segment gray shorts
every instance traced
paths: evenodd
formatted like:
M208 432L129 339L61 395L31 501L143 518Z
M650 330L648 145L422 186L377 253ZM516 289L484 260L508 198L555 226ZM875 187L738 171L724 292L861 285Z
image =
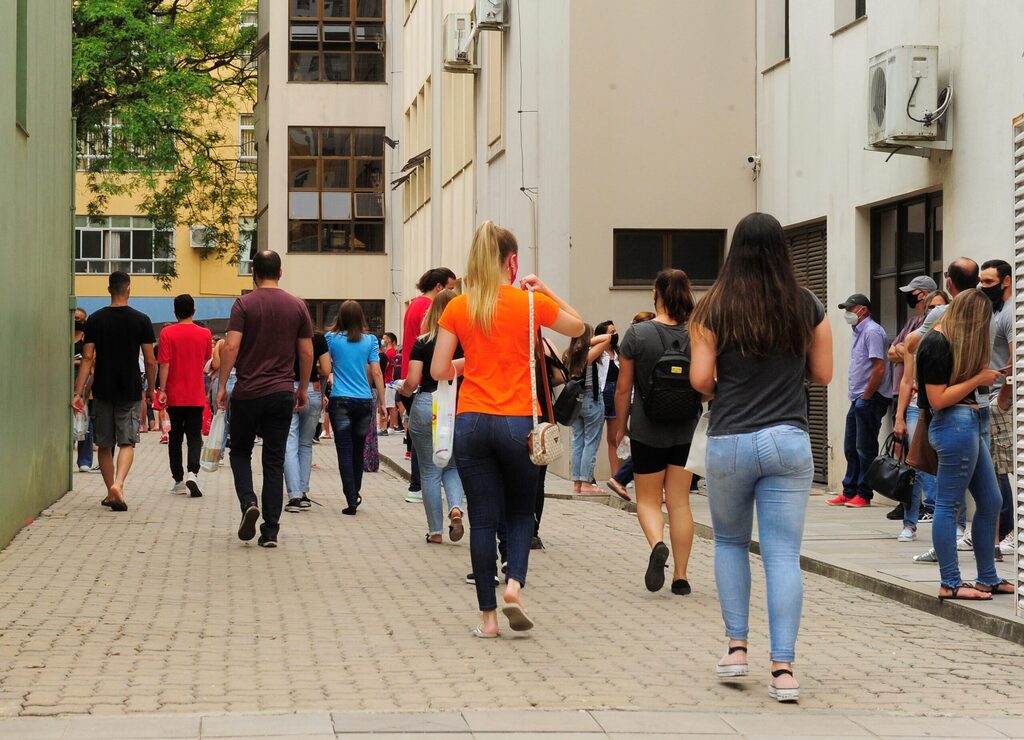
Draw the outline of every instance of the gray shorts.
M140 402L112 402L94 399L91 406L91 410L94 421L94 437L96 445L101 448L112 448L116 446L135 446L139 441L140 415Z

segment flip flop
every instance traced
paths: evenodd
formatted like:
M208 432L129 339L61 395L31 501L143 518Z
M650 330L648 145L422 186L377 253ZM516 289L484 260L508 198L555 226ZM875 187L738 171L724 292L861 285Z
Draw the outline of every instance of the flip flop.
M509 621L510 628L514 631L526 631L530 630L535 626L533 621L528 615L521 605L515 603L506 603L502 610L502 612Z
M479 625L472 630L472 633L475 637L483 639L493 639L499 637L499 633L491 633L484 631Z
M960 596L960 589L967 588L978 590L975 585L967 582L963 582L958 586L951 589L952 594L946 595L941 593L937 596L940 601L951 600L980 601L988 601L992 599L991 593L988 593L987 597L982 597Z
M974 587L979 592L993 595L1011 595L1015 593L1015 588L1013 584L1006 580L1002 580L993 586L991 586L984 584L976 583ZM1009 588L1001 590L1004 586Z
M456 517L452 517L450 521L449 532L449 537L452 542L458 542L464 537L464 526L461 515Z

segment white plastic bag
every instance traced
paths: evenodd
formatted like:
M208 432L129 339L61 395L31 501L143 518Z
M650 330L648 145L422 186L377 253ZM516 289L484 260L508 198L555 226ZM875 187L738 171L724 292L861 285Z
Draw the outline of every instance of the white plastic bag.
M710 411L705 411L699 419L692 437L685 469L702 478L706 478L706 467L707 437L710 418Z
M226 418L225 411L218 410L212 420L210 429L201 452L200 468L211 473L217 470L222 456L226 425Z
M624 436L622 441L616 449L616 456L621 460L628 460L631 456L631 450L630 439L628 435Z
M453 381L440 381L437 388L432 397L432 425L434 454L433 452L433 463L439 467L445 467L451 459L453 451L455 417L457 402L457 383Z
M74 441L79 442L84 441L88 433L89 423L88 417L84 412L74 411L73 426Z

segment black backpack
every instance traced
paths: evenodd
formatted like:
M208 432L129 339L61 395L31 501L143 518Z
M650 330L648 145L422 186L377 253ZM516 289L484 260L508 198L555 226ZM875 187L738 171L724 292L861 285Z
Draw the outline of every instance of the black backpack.
M670 337L666 340L665 330L655 321L649 321L654 327L662 346L662 354L655 363L646 391L642 382L638 384L645 414L650 421L657 423L683 424L694 421L700 417L702 396L690 385L689 371L690 367L689 346L683 347L679 339Z

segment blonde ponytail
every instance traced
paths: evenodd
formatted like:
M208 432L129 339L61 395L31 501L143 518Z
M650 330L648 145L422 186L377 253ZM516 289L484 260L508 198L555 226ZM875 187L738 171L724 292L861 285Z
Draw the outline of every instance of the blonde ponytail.
M513 233L487 220L477 229L471 248L464 282L471 322L486 332L490 332L502 281L501 267L510 254L518 253L518 246Z

